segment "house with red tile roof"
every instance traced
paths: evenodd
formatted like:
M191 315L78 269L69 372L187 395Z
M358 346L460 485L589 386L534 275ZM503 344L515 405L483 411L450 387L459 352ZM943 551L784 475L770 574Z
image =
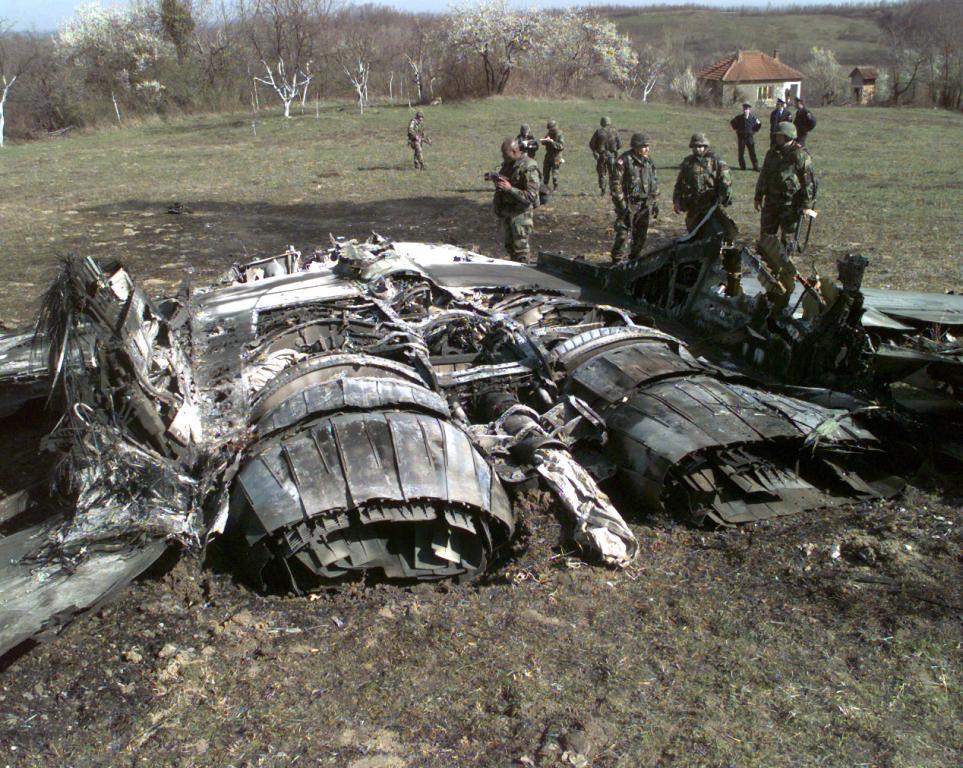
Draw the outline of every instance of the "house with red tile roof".
M757 50L741 50L733 55L721 60L702 70L697 75L699 84L711 103L718 106L727 106L745 101L760 105L775 105L776 98L782 98L787 101L801 96L802 73L779 60L777 50L771 56Z

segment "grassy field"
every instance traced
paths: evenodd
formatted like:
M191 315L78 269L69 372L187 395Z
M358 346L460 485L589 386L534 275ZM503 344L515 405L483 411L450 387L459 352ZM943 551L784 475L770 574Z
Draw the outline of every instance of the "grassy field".
M558 547L559 527L537 499L527 503L519 546L480 584L407 588L354 586L303 599L257 596L216 568L203 570L192 559L156 571L115 604L72 624L62 636L13 661L0 677L0 765L346 766L352 768L731 766L957 766L963 747L960 645L962 486L958 479L926 473L897 501L788 518L729 531L697 530L665 518L631 517L642 554L624 573L585 566ZM496 167L498 140L522 123L558 119L568 142L560 196L537 214L537 246L602 257L611 243L611 203L598 195L587 140L603 112L622 128L650 131L666 199L691 131L705 129L732 161L728 113L608 102L540 102L508 99L428 108L427 172L408 170L407 109L375 109L364 117L332 107L288 121L262 116L254 136L249 115L213 116L7 148L0 155L0 277L5 283L0 313L8 323L28 321L60 255L70 251L123 260L139 282L155 294L174 288L191 272L200 284L237 259L326 243L329 233L449 241L498 252L484 171ZM955 145L963 118L938 112L826 109L811 142L820 178L818 261L828 265L835 253L857 249L870 257L869 283L904 288L959 289L963 171ZM32 456L40 435L27 415L6 420L0 430L0 448L8 458ZM735 217L750 238L758 224L750 202L755 173L736 171ZM683 227L666 202L653 242L678 235ZM165 213L176 200L189 212Z
M621 12L609 14L622 31L638 41L659 41L667 37L685 46L696 55L700 63L708 64L715 59L739 49L758 48L767 52L778 49L783 59L798 66L809 58L810 47L817 46L833 50L842 64L880 64L888 61L891 55L887 47L881 41L879 29L868 13L862 17L828 14L802 13L773 14L689 9L668 11L657 9L636 12L626 9Z
M568 142L560 194L537 214L536 247L594 256L604 256L611 244L612 207L607 197L599 197L588 140L601 114L610 114L626 141L632 129L648 131L663 188L663 217L652 230L652 243L680 234L684 225L669 206L676 165L686 153L689 134L705 129L722 155L735 165L734 141L727 112L618 102L541 102L509 99L427 108L427 126L435 144L427 149L428 171L413 172L403 134L410 114L406 108L378 108L361 116L334 106L290 120L262 112L253 133L250 115L220 115L9 147L0 156L0 277L9 288L0 300L0 316L9 323L28 320L60 254L74 252L123 260L153 291L176 286L190 268L200 277L214 275L235 259L326 243L329 233L361 237L374 230L391 237L456 242L496 254L500 248L490 210L491 191L481 175L499 164L498 141L525 121L540 129L548 118L557 118ZM954 142L963 127L962 117L938 111L827 108L818 111L819 124L810 141L820 182L814 255L824 268L841 252L858 249L871 259L868 282L876 286L938 290L961 287L963 167L955 158ZM758 219L751 206L755 173L736 171L733 214L748 239L757 233ZM176 200L191 212L177 216L165 212Z

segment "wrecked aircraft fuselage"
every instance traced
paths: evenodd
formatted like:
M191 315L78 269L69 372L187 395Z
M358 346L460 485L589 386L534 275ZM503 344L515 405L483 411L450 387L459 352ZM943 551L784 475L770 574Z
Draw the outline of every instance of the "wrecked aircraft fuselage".
M9 629L0 640L0 651L46 628L63 610L31 610L24 602L24 585L58 594L67 603L78 572L85 578L72 605L82 609L144 568L163 539L197 550L218 539L237 570L259 587L301 593L333 580L370 575L402 580L457 578L481 573L515 532L512 498L518 488L540 481L568 514L574 539L591 557L624 566L636 555L637 542L605 489L613 479L627 513L665 511L694 520L731 524L810 509L838 501L892 494L902 486L890 446L874 425L873 337L858 284L835 314L804 321L787 317L754 322L751 302L726 298L717 287L722 246L713 239L678 243L651 259L608 269L545 254L539 268L484 257L455 247L374 240L342 243L304 258L297 252L233 268L218 285L154 302L137 287L123 268L81 259L69 260L46 298L41 326L44 360L25 336L7 338L0 347L0 391L6 411L50 389L66 414L55 437L68 459L75 511L4 544L6 558L0 568L0 617ZM960 366L942 338L913 372L934 367L952 401ZM679 337L685 328L718 333L710 355ZM792 389L773 383L778 360ZM97 557L111 557L98 583ZM29 574L43 569L42 585Z

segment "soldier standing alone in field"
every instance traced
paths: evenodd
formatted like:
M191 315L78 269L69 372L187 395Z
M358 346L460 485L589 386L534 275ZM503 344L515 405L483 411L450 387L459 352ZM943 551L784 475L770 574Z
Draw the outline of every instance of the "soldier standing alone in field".
M539 146L539 142L535 137L527 123L520 126L520 131L516 139L521 149L531 158L535 159Z
M604 115L600 121L600 126L594 133L590 141L589 146L596 161L596 166L599 187L601 196L606 193L608 185L608 178L613 174L621 145L621 141L617 131L611 124L611 119Z
M626 243L631 235L630 259L640 255L646 239L650 218L658 218L658 184L655 166L650 157L650 141L644 133L634 133L630 141L630 149L619 157L610 180L612 199L616 210L615 239L611 253L613 263L624 259Z
M747 102L742 104L743 112L731 120L730 124L737 136L739 165L741 170L746 170L745 153L747 149L754 171L759 171L759 167L755 147L755 134L761 129L761 123L753 113L751 105Z
M792 113L786 107L785 101L781 98L777 98L776 107L770 114L770 149L775 145L776 127L782 122L792 122Z
M560 167L562 162L561 153L564 149L564 140L555 120L547 122L547 134L541 141L546 149L542 173L545 185L551 184L553 190L557 190Z
M686 213L686 231L693 232L716 207L712 215L722 226L724 241L732 243L739 231L731 218L720 209L732 204L731 175L727 163L711 151L709 141L704 133L697 133L692 135L689 145L693 152L682 160L673 193L673 207L676 214ZM740 294L741 274L741 262L737 259L731 262L725 260L724 265L728 274L726 293L729 297Z
M797 271L790 255L797 247L796 239L802 216L815 216L816 182L812 159L808 151L797 142L796 128L792 123L784 122L777 125L776 144L767 154L755 188L754 208L761 213L759 251L776 280L777 285L766 294L770 301L779 310L786 306L792 293Z
M497 174L486 173L486 179L494 182L496 187L493 200L493 209L498 220L508 258L526 263L530 256L530 236L533 229L533 209L538 206L539 198L540 178L537 163L523 151L516 139L506 138L501 145L503 163Z
M414 117L409 123L407 131L407 137L409 146L413 149L413 160L414 168L424 170L425 168L422 145L426 143L430 146L431 140L427 136L425 132L423 112L417 111Z

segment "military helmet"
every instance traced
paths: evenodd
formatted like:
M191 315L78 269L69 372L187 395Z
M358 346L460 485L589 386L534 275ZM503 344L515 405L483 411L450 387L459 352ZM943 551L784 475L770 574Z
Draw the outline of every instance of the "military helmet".
M553 120L549 120L547 124L547 129L549 130L553 130L557 129L558 126L557 121Z
M630 144L631 148L637 148L651 145L648 135L643 133L633 133L630 140Z
M522 124L520 127L520 133L523 135L527 135L530 131L530 126L527 124Z
M423 119L425 114L421 111L417 111L415 114L415 118L418 119Z
M692 134L688 147L693 148L700 145L708 147L710 143L705 133L700 132Z
M603 116L600 120L600 124L603 128L604 127L611 125L611 121L609 117L607 116Z
M776 135L783 135L792 140L797 140L797 130L795 124L788 122L780 122L777 126L775 132Z

